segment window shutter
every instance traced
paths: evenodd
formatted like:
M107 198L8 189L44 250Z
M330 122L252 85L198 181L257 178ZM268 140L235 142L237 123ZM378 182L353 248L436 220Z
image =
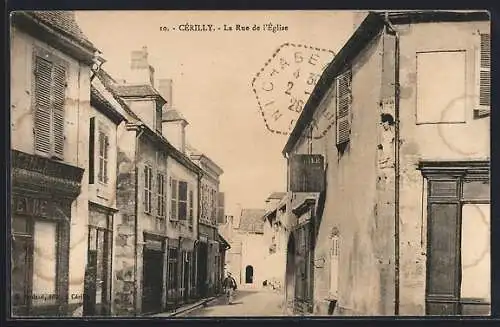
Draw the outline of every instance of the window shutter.
M222 224L225 223L225 196L223 192L219 192L218 201L218 222Z
M490 34L482 33L480 36L479 63L479 74L478 78L479 94L478 108L476 108L476 117L481 117L488 116L490 112L491 86L491 45Z
M352 77L350 69L337 77L336 83L337 95L336 99L337 101L336 105L337 109L336 139L337 145L339 145L348 142L350 137L350 119L351 97L351 79Z
M104 179L104 183L107 183L108 181L108 160L109 142L108 137L106 134L104 137L104 173L103 171Z
M104 154L103 156L104 150L104 145L103 147L104 141L104 134L100 131L99 130L98 137L99 157L99 163L98 176L98 180L102 182L104 178Z
M89 184L94 184L95 172L95 140L95 117L91 117L90 119L89 144Z
M189 200L188 198L189 204L189 223L191 224L193 223L194 209L194 195L193 190L189 189Z
M62 160L64 151L64 132L65 114L64 109L66 90L66 72L63 66L55 64L54 66L53 77L53 117L54 155Z
M35 102L34 125L34 136L35 150L43 153L50 154L51 150L51 97L50 93L51 89L51 78L52 64L48 61L40 57L35 57Z

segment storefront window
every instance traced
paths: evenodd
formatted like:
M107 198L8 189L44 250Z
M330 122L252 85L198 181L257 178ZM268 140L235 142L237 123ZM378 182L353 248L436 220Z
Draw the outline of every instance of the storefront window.
M56 287L57 247L57 226L55 222L41 221L34 222L34 240L33 263L33 273L32 302L33 305L44 305L56 303Z
M461 253L462 271L461 296L463 298L482 299L486 302L490 302L490 204L464 204L462 211L462 249Z

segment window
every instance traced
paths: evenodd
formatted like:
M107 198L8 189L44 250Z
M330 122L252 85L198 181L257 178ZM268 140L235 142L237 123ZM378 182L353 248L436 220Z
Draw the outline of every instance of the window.
M188 215L191 212L188 212L188 184L187 182L174 179L171 179L171 206L170 219L175 221L176 220L186 220L189 218Z
M65 267L60 240L64 233L56 221L39 220L16 214L12 219L11 286L13 316L37 314L36 308L54 305L62 302L58 301L60 289L64 287L64 281L57 280L57 276L62 274Z
M170 220L174 220L172 221L178 220L178 181L174 179L170 178L171 196L170 216Z
M95 160L94 156L95 152L95 122L96 118L95 117L91 117L89 123L89 129L90 127L89 134L89 184L94 184L95 174Z
M489 177L487 173L480 173L457 175L448 175L444 172L435 173L431 174L423 170L428 181L427 214L427 267L426 312L430 315L490 315L490 216Z
M193 190L190 189L189 192L189 212L188 221L191 226L193 224L194 216L194 194Z
M217 205L216 192L213 188L211 191L211 218L210 220L212 224L214 224L216 223L217 213Z
M152 212L152 188L153 186L152 167L151 167L147 165L144 168L144 210L147 214Z
M33 92L34 96L34 143L35 151L59 159L63 159L64 149L65 100L66 94L66 65L52 55L41 49L34 54L34 88Z
M178 286L178 278L179 273L178 268L178 249L174 248L170 248L168 254L168 276L167 283L168 297L167 301L171 302L177 298L176 293Z
M165 178L164 174L158 172L157 179L157 229L161 230L163 228L166 211L165 206L166 202L165 185Z
M351 92L352 74L350 69L337 77L335 85L336 91L336 141L337 145L343 144L349 141L350 137L350 131L351 99L352 95Z
M99 182L107 184L108 180L108 166L109 144L109 138L107 134L103 131L99 131L98 136L98 145L99 149L98 158L99 163L98 178Z
M475 118L479 118L489 116L490 108L490 101L491 95L490 91L491 87L491 45L490 34L480 33L480 47L477 55L478 59L478 72L476 80L477 80L479 97L478 98L477 108L474 110L474 114Z
M178 219L181 220L186 220L187 218L187 199L188 187L187 182L183 181L179 181L179 188L178 213Z
M465 122L466 118L466 51L455 50L457 51L444 51L420 52L416 54L417 69L417 76L416 119L417 124L436 123L458 123Z

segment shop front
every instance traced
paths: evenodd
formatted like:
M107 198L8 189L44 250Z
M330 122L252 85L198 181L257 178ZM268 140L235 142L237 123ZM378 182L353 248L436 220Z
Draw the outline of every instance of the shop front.
M83 173L83 169L40 157L13 150L12 155L12 163L11 274L12 316L66 315L68 311L68 287L71 216L71 205L80 192L80 184Z
M116 210L109 208L90 202L89 205L88 247L87 256L87 266L86 270L85 287L84 315L109 315L111 310L112 262L113 219Z
M145 233L144 236L143 262L142 299L142 313L154 313L161 312L163 308L162 301L163 297L164 273L165 241L163 237Z

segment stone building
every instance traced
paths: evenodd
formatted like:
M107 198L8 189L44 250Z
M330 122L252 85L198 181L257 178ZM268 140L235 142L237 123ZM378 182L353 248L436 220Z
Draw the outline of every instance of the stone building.
M489 188L490 24L487 12L416 12L369 13L323 73L288 140L283 152L289 163L288 187L290 202L301 198L299 206L291 205L287 223L293 230L289 238L289 254L287 260L287 299L298 311L316 314L357 315L446 315L490 314L490 239ZM301 190L294 184L301 179L320 182ZM302 157L304 170L292 168L297 159ZM309 226L304 233L297 230L302 222ZM309 278L301 279L304 267ZM297 266L296 259L307 263Z
M284 286L286 265L287 235L284 227L284 223L286 220L286 192L273 192L266 200L266 213L263 217L264 221L263 231L264 241L268 248L268 255L265 260L265 266L267 267L265 280L270 287L282 291Z
M230 248L226 255L226 271L231 272L236 281L244 288L258 288L262 286L263 281L267 279L268 270L266 266L266 259L269 254L269 244L265 243L264 232L264 216L267 210L261 209L242 209L239 218L235 223L232 216L225 216L229 218L225 224L219 226L219 233L230 243Z
M108 91L102 81L102 74L98 73L92 76L90 101L91 105L89 119L89 155L88 159L89 209L87 258L85 288L88 295L83 314L88 315L109 315L113 313L112 305L114 298L112 290L114 282L112 271L114 251L114 245L115 215L118 210L116 204L117 148L117 129L120 124L125 123L125 113L122 107L114 98L112 93Z
M166 101L151 83L155 78L151 75L154 71L147 62L146 48L132 53L131 71L136 73L133 84L117 82L102 70L100 76L104 79L104 84L124 108L126 122L119 125L117 133L118 158L117 189L116 240L113 272L115 277L114 292L114 315L131 315L152 312L159 312L178 306L192 298L195 287L195 271L193 251L197 230L197 191L201 170L178 148L178 144L171 144L165 137L167 127L163 121L163 108Z
M16 11L11 16L11 102L10 106L11 128L12 189L11 246L11 306L13 316L67 315L83 303L84 275L87 254L87 224L89 215L88 174L90 92L90 77L96 49L82 32L75 21L74 13L57 11L43 12L36 11L26 12Z
M197 257L198 293L201 297L213 296L220 291L221 281L220 277L221 273L220 269L222 260L219 248L221 245L218 234L217 225L220 210L224 211L223 198L219 193L220 177L224 171L212 160L206 155L190 146L189 152L190 158L204 171L200 181L200 209L198 233L198 240L197 247L198 253Z

